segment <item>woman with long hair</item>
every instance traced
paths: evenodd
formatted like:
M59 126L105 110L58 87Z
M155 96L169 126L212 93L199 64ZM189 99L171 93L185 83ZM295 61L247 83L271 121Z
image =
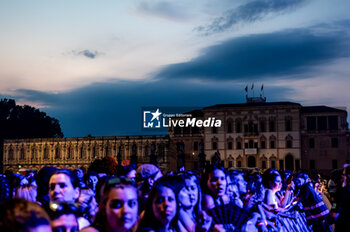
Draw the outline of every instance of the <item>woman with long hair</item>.
M199 184L198 178L194 173L190 172L183 172L178 174L178 178L182 178L178 181L182 182L182 186L178 189L179 211L178 225L179 231L188 232L195 232L196 230L198 219L201 209L201 190Z
M84 232L112 232L117 231L119 232L136 231L137 224L138 220L138 197L137 188L135 182L130 179L123 177L116 177L109 180L104 187L103 194L95 220L90 227L88 227L82 230Z
M167 176L159 179L152 188L150 192L147 200L145 209L143 217L140 223L138 231L147 232L153 231L158 232L169 232L178 231L177 227L178 211L178 202L176 192L176 186L178 183L175 176Z

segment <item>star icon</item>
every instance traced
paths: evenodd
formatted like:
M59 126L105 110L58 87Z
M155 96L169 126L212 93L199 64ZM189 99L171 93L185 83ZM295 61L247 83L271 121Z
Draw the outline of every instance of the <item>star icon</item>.
M152 121L155 119L159 120L159 116L163 113L159 112L159 109L157 109L156 112L150 114L154 115L153 116L151 120Z

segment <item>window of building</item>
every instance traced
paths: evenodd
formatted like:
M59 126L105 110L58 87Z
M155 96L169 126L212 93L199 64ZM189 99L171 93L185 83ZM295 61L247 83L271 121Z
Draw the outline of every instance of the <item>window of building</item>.
M217 132L217 127L212 127L212 134L216 134Z
M336 160L332 160L332 169L338 169L338 161Z
M227 133L232 133L233 131L233 125L231 121L228 121L227 126Z
M296 159L295 162L295 164L296 170L300 170L300 160Z
M266 161L264 159L262 162L262 169L266 169Z
M332 138L331 140L331 144L332 148L338 148L338 138Z
M43 156L44 159L49 159L49 148L46 146L45 145L44 152L44 156L43 154L44 158Z
M67 150L67 158L70 159L72 158L72 149L70 145Z
M249 128L248 124L244 124L244 132L247 133L249 132Z
M254 148L258 148L258 142L254 142Z
M266 148L266 142L265 141L261 141L261 148L264 149Z
M269 131L271 132L275 132L276 131L275 124L275 120L272 120L272 118L269 122Z
M241 161L237 161L237 167L242 167L242 165Z
M60 151L58 145L55 150L55 159L60 159Z
M315 139L313 138L309 138L309 148L315 148Z
M336 116L328 116L328 128L331 130L338 130L338 117Z
M228 143L228 149L231 150L233 149L233 146L231 141L229 142Z
M180 135L181 133L181 127L174 127L174 134L176 135Z
M214 141L212 143L212 148L213 150L217 150L218 146L217 147L217 143L218 142Z
M12 147L12 144L11 147L9 149L8 156L8 160L14 160L14 151Z
M327 117L325 116L318 116L317 119L317 126L319 131L326 130L327 130Z
M188 134L186 135L190 134L190 129L192 128L188 127L184 127L183 130L183 134Z
M228 166L229 168L233 166L232 163L232 161L228 161Z
M293 144L292 143L292 137L291 136L287 136L286 139L286 148L292 148Z
M23 160L25 159L25 152L24 148L21 148L20 155L20 159Z
M275 160L272 160L271 163L271 168L275 169L276 168L276 164Z
M266 122L264 121L260 121L260 131L262 132L266 132Z
M273 149L275 148L275 141L273 140L271 141L270 142L270 148Z
M279 160L279 169L282 170L284 169L284 160Z
M241 133L242 127L241 129L242 126L240 125L242 125L240 121L236 122L236 133Z
M31 153L32 153L32 159L34 159L35 161L36 157L36 150L33 146Z
M310 169L315 169L315 160L310 160L310 164L309 162L310 166Z
M249 148L253 148L254 144L254 141L253 140L249 140Z
M308 116L307 119L307 129L308 131L312 131L316 130L316 117L312 116Z
M292 131L292 120L290 119L286 119L285 124L285 130L288 131Z
M199 145L197 141L195 141L193 145L193 149L194 151L198 151L198 149Z
M247 142L245 142L245 147L246 149L249 148L249 143Z
M236 148L237 149L242 149L242 145L240 141L237 141Z
M200 130L199 127L194 126L193 128L192 126L192 134L200 134Z

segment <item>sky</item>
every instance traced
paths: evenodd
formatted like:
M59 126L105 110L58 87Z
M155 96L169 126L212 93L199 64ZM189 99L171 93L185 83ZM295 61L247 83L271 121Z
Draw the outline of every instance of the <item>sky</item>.
M216 104L245 103L245 87L254 84L254 89L249 91L250 96L258 96L262 84L267 101L291 101L305 105L323 105L350 108L350 13L350 1L346 0L187 0L168 1L150 0L59 0L28 0L0 1L0 98L13 98L19 104L31 105L59 120L65 137L132 135L145 134L141 129L141 107L150 106L193 106L202 107Z

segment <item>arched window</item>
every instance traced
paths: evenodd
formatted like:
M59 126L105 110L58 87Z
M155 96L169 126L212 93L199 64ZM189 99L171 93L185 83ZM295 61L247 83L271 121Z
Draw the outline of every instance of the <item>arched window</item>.
M49 149L47 145L45 145L44 152L44 157L42 158L46 159L49 159Z
M235 125L236 123L236 127L235 130L236 128L236 133L241 133L242 131L242 123L241 119L237 119Z
M36 150L34 146L31 151L32 155L32 158L34 161L37 157L36 156Z
M23 146L20 151L20 160L24 160L25 158L25 150Z
M61 157L59 146L57 144L55 151L55 159L60 159Z
M292 148L293 146L293 140L292 136L288 135L286 138L286 148Z
M8 156L8 160L14 160L14 150L12 146L12 144L9 149Z
M232 133L233 131L233 123L232 119L228 119L230 120L227 120L227 133Z
M212 139L212 150L217 150L218 148L218 138L214 137Z
M275 149L276 147L276 137L275 136L271 136L270 139L270 149Z

